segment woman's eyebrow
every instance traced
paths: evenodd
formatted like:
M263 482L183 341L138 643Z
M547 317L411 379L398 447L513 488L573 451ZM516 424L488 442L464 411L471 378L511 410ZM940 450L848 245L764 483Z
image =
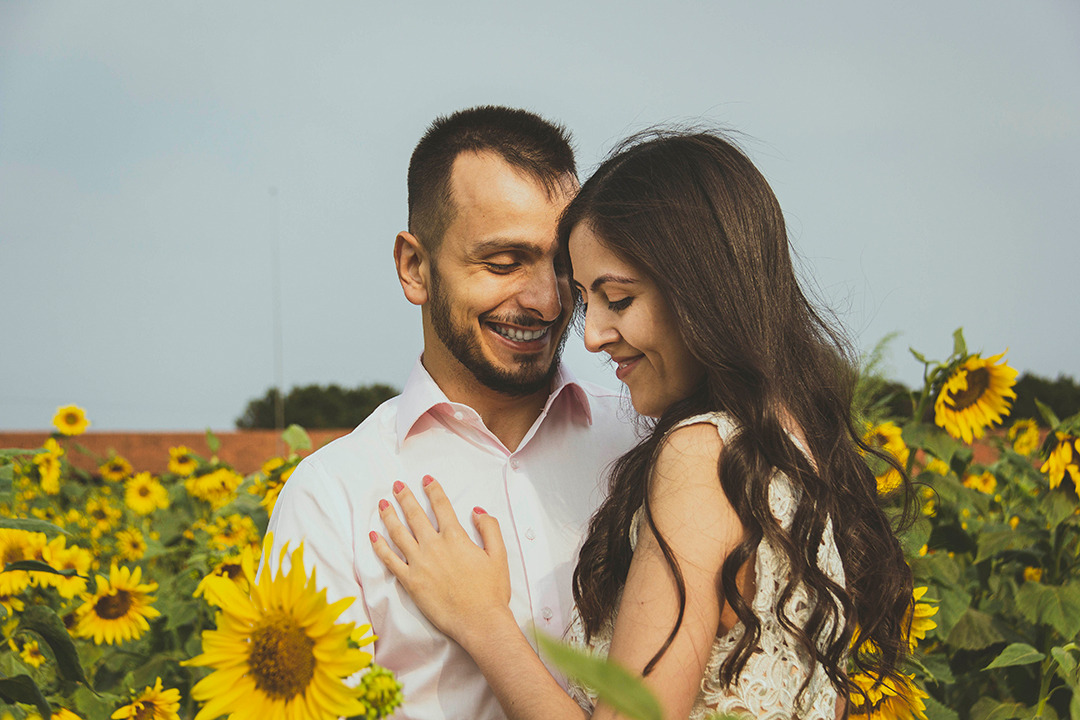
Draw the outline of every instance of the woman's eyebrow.
M634 278L612 274L605 274L594 279L590 287L590 292L595 292L603 285L607 283L628 284L636 284L638 281Z

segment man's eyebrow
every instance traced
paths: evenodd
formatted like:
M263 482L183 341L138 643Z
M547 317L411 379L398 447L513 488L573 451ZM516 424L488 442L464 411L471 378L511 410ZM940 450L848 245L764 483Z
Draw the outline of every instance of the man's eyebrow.
M470 249L470 254L474 256L481 256L492 252L509 251L517 251L537 255L542 255L547 251L538 244L526 241L494 238L479 242Z
M612 274L605 274L594 279L590 287L590 292L595 292L603 285L607 283L628 284L636 284L638 281L634 278Z

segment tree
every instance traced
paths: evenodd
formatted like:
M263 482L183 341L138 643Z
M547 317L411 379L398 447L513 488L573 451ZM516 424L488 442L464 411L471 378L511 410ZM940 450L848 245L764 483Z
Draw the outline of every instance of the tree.
M1059 418L1066 418L1080 411L1080 385L1070 377L1060 374L1054 381L1026 372L1019 377L1013 389L1017 394L1010 417L1014 419L1032 418L1043 424L1043 420L1035 404L1035 399L1050 407Z
M284 422L286 426L294 423L308 429L323 428L352 428L359 424L384 401L398 394L399 390L384 384L363 385L355 388L343 388L335 384L324 386L314 384L294 387L284 396ZM264 396L249 402L242 416L235 421L238 429L275 428L275 411L278 389L270 388Z

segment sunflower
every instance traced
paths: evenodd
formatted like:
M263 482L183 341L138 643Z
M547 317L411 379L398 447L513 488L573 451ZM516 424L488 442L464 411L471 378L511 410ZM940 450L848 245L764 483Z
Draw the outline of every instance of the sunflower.
M125 488L125 504L138 515L145 516L158 509L167 509L169 505L168 493L161 483L148 472L140 472L127 481Z
M191 496L209 503L214 510L225 506L235 498L235 490L243 481L243 477L230 469L226 468L218 468L206 474L189 477L185 480L185 487Z
M1002 353L985 359L975 355L969 357L954 370L944 382L935 401L935 423L946 430L951 436L970 444L976 438L981 438L985 428L1007 416L1010 410L1009 398L1016 399L1016 394L1012 389L1018 372L1004 363L995 364L1003 357Z
M92 638L96 644L106 643L110 644L137 639L150 628L147 619L157 617L160 613L150 605L156 599L149 594L157 590L157 583L140 584L141 568L137 567L132 572L126 567L121 568L114 563L111 567L109 577L98 575L96 593L84 595L84 604L77 609L76 634L81 637Z
M328 604L325 590L317 591L315 579L305 577L301 545L292 553L289 573L281 572L287 550L282 551L276 574L267 567L256 582L252 577L250 594L243 593L235 583L223 577L206 580L205 595L208 601L221 609L217 616L217 630L203 631L203 653L181 664L214 668L214 672L193 686L191 696L204 704L194 720L210 720L231 712L232 720L260 720L268 716L277 720L326 719L365 714L366 708L358 697L359 691L345 685L343 679L370 665L371 655L348 645L353 623L335 623L341 612L354 601L350 597ZM264 553L268 553L272 540L269 534L264 544Z
M130 561L136 561L142 558L145 554L147 547L146 541L141 532L136 528L131 527L120 531L115 535L115 542L116 554L121 560Z
M882 682L872 673L855 673L851 679L859 691L853 692L850 696L852 715L868 715L874 720L905 720L912 718L927 720L925 704L922 700L930 696L914 681L914 676L901 675L897 678L889 678Z
M59 456L49 452L34 455L33 461L38 470L41 488L43 492L49 495L55 495L59 494L60 488L61 464Z
M950 471L949 465L941 459L931 456L924 469L926 472L930 472L942 476L948 475Z
M153 686L148 686L140 693L132 698L132 702L117 709L111 716L112 720L179 720L178 711L180 703L180 692L176 689L163 689L161 677L157 677Z
M1039 471L1049 475L1049 485L1052 490L1060 485L1066 472L1070 475L1075 486L1080 488L1080 468L1073 460L1073 444L1080 453L1080 439L1073 438L1065 433L1056 431L1057 444Z
M997 481L994 475L989 472L984 472L979 475L967 475L963 481L964 486L978 491L985 494L992 495L997 487Z
M238 585L242 592L246 593L250 590L251 580L255 576L258 563L253 546L248 545L240 553L227 556L213 568L211 572L201 580L193 594L194 598L202 596L208 582L211 578L220 577L228 578Z
M209 545L215 550L226 552L249 545L257 545L259 540L259 531L251 517L234 513L228 516L217 518L204 529L211 535Z
M65 599L71 599L85 592L87 587L86 575L90 572L93 556L89 551L77 546L66 547L66 538L61 535L53 539L42 551L42 560L56 570L74 570L77 575L67 576L56 574L40 574L38 581L41 585L52 587Z
M198 461L194 456L193 451L185 446L174 447L169 449L170 458L168 465L168 471L175 474L185 477L193 473L197 467Z
M106 533L111 532L116 523L122 516L122 511L112 506L108 500L102 497L88 499L82 520L84 524L89 527L91 537L96 540Z
M1007 435L1008 439L1013 441L1013 450L1019 454L1029 456L1038 448L1040 440L1038 426L1034 419L1020 419L1015 421L1009 429Z
M9 617L16 612L21 612L25 606L20 598L10 595L0 595L0 607L3 607Z
M66 436L73 436L80 435L85 432L90 423L87 419L84 410L74 405L69 405L58 408L53 420L53 424L60 433Z
M366 707L365 719L376 720L388 717L403 703L402 686L396 679L391 671L373 664L370 668L361 678L358 686L361 700Z
M115 482L122 481L132 473L133 469L130 463L124 458L118 455L114 455L99 467L99 472L104 479Z
M912 603L904 623L910 622L909 641L910 650L914 652L919 640L924 639L928 630L936 628L936 623L930 618L937 614L938 607L918 601L924 596L928 589L926 586L914 588L913 593Z
M19 594L32 583L31 573L21 570L3 571L3 567L8 563L40 559L42 550L46 544L46 537L44 533L34 532L8 528L0 528L0 596L10 596Z
M867 425L867 431L863 438L863 442L873 448L892 456L901 466L905 466L910 456L910 451L903 440L901 429L894 423L890 421L873 426ZM876 477L878 494L885 495L898 488L902 482L901 474L893 467L884 463L880 463L884 468L884 472Z

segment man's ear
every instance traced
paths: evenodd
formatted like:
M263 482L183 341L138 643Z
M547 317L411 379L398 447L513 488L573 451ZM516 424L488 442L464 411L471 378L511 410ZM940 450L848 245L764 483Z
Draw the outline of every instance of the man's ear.
M394 258L398 276L407 300L415 305L422 306L427 302L430 265L429 255L418 239L407 231L402 231L396 237L394 249Z

